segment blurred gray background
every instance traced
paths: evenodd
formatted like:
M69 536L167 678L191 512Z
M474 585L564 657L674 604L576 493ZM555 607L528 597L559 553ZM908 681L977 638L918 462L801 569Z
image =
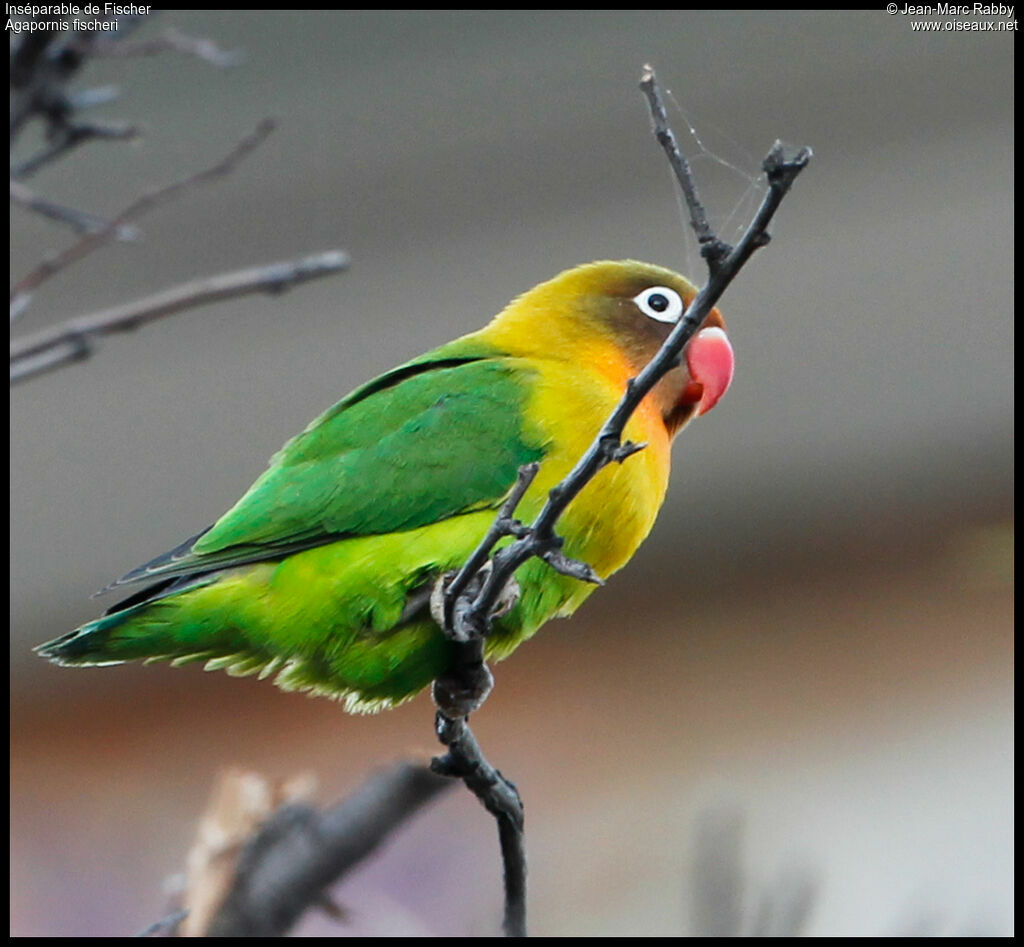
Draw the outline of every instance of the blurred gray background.
M703 277L636 81L648 61L675 98L669 116L694 162L715 222L732 238L757 207L759 161L776 137L815 151L761 250L721 302L737 357L736 383L718 408L679 439L666 509L634 563L570 622L552 625L498 671L498 687L477 726L494 760L517 780L528 801L534 932L679 934L687 928L688 861L694 820L705 804L732 800L745 812L751 884L768 883L795 858L819 880L811 933L1012 932L1012 729L1013 37L1006 33L912 33L908 18L883 13L467 12L169 13L153 18L139 38L175 26L246 54L228 71L179 55L94 63L79 85L121 84L124 96L102 114L144 125L139 144L91 143L30 180L46 196L109 216L144 191L209 166L269 114L281 127L226 180L197 189L140 221L142 241L110 246L47 284L16 328L22 333L198 276L336 247L351 253L352 271L275 297L253 297L182 315L102 343L94 358L11 390L12 698L12 933L125 934L158 917L217 767L240 761L279 775L314 768L330 799L402 752L431 753L431 708L426 697L381 718L345 718L338 707L221 676L162 668L67 671L43 664L28 649L98 614L92 591L208 524L240 496L281 443L357 383L485 321L516 294L570 266L593 259L637 257ZM472 799L454 793L337 895L356 909L349 933L489 933L499 912L493 830ZM70 240L61 229L12 207L12 274L16 277ZM465 906L442 904L453 874L473 888ZM305 933L333 933L335 922L311 918Z

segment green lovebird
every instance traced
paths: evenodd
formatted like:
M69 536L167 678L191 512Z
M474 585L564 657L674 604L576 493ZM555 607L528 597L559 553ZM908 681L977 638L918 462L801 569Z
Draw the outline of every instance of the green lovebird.
M420 692L448 667L452 647L430 615L429 596L440 575L460 567L483 537L525 463L541 465L516 514L527 523L537 515L550 491L580 458L625 391L625 385L653 356L696 293L690 282L666 268L634 261L602 262L572 268L516 298L484 328L411 360L354 390L287 443L243 497L209 528L110 585L148 584L102 616L36 649L62 665L105 665L140 659L204 664L236 674L274 675L278 685L344 699L347 710L368 712L396 704ZM733 354L717 309L684 352L684 358L639 405L624 434L647 449L602 470L571 503L557 524L567 556L589 563L603 579L625 566L652 527L668 486L671 440L690 419L708 411L726 391L733 375ZM503 659L550 618L571 615L595 588L532 558L517 570L520 599L494 626L485 646L488 659Z

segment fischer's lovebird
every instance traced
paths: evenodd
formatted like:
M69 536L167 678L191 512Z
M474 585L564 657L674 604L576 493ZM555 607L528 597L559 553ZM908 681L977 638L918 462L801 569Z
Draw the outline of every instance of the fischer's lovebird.
M37 648L40 654L63 665L103 665L135 660L201 661L234 674L274 675L277 685L345 699L348 710L371 711L407 700L447 669L452 647L431 615L429 596L440 576L461 566L485 534L524 463L541 464L515 515L526 523L536 517L548 494L580 458L635 376L656 352L697 291L686 279L665 268L635 261L605 262L572 268L520 295L484 328L443 345L358 387L286 444L243 497L211 527L109 586L149 583L96 620ZM647 448L601 470L568 507L556 525L566 555L589 564L603 579L625 566L651 529L666 493L672 439L688 421L709 411L730 386L734 356L717 309L713 311L675 366L645 398L625 428L624 437ZM496 620L485 645L488 659L503 659L551 618L571 615L596 587L531 558L515 572L521 593L512 609Z

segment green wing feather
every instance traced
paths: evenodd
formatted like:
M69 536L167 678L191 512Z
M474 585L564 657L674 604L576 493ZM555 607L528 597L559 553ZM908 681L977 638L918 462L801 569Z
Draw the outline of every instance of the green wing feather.
M322 415L274 456L268 469L232 508L206 531L125 576L109 588L130 583L191 574L277 558L342 538L409 530L470 511L497 507L512 485L520 465L541 458L543 445L526 443L522 430L522 412L530 381L530 369L466 337L429 353L360 387Z

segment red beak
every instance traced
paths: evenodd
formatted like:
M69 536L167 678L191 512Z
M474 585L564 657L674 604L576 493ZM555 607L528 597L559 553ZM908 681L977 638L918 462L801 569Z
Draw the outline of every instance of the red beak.
M705 414L720 400L731 384L735 366L734 353L725 331L719 327L705 327L691 340L685 352L687 366L691 381L683 395L684 403L697 404L696 417Z

